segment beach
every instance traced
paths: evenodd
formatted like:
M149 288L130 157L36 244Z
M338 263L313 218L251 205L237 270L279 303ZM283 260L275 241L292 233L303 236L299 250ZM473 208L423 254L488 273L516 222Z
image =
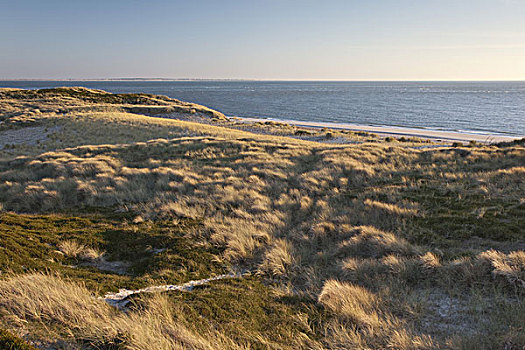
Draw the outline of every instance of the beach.
M473 140L479 142L509 140L505 137L499 138L490 137L495 135L521 137L525 136L525 119L522 114L525 109L525 82L322 82L224 81L0 81L0 86L27 89L77 86L117 93L145 93L165 96L183 101L190 101L218 111L230 117L251 118L261 118L278 121L302 121L289 123L305 125L307 121L317 124L331 123L345 124L344 128L350 130L364 130L371 126L393 127L397 130L369 129L374 133L385 133L389 136L418 135L452 141L466 142ZM425 132L425 131L452 132L452 136ZM467 134L459 136L456 132ZM332 124L329 128L338 128Z
M283 120L272 120L296 126L314 128L324 128L346 130L374 133L386 137L416 137L428 139L435 141L458 142L468 142L473 141L483 143L489 143L508 142L519 139L524 138L525 135L518 136L514 136L491 133L475 133L459 132L419 128L413 128L389 126L376 126L346 123L319 122L309 121ZM266 122L270 119L256 118L235 118L246 123Z

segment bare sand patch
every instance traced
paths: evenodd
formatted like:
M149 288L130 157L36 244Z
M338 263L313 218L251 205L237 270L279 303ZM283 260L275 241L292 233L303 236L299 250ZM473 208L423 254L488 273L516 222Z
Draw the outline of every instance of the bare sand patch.
M3 148L7 145L18 145L22 144L35 145L40 141L44 140L51 134L59 131L60 127L47 128L43 126L35 126L33 127L26 127L18 129L14 129L2 131L0 131L0 148Z

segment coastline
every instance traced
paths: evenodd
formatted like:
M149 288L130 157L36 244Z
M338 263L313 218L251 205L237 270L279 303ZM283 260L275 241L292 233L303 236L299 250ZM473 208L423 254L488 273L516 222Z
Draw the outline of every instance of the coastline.
M279 122L302 127L317 128L325 128L375 133L381 136L402 137L415 137L428 139L436 141L457 142L468 142L473 141L481 143L490 143L507 142L520 139L525 138L525 135L521 136L514 136L489 133L475 133L448 131L439 130L389 126L373 126L360 124L325 122L302 121L292 120L283 120L259 118L233 117L228 117L246 123L265 122L272 121Z
M525 127L520 111L524 109L523 101L513 96L520 96L525 89L524 82L504 82L442 81L429 82L401 81L374 81L344 82L339 86L327 81L293 81L289 84L265 84L273 80L235 80L183 78L176 79L131 77L127 78L117 77L104 79L31 80L0 81L0 85L28 89L49 88L67 86L81 86L116 93L143 93L168 96L183 101L195 101L202 105L221 111L232 117L237 116L244 118L268 118L272 120L287 119L289 124L308 126L303 120L318 121L332 121L329 126L309 126L362 131L377 125L380 129L370 131L381 135L402 137L412 135L428 139L450 141L475 141L479 142L506 141L525 136ZM358 119L350 120L342 116L348 111L349 115L363 116ZM427 133L420 130L428 130L451 133L450 135ZM440 99L443 93L451 99L445 104ZM398 99L404 95L408 100ZM244 82L237 84L227 82Z

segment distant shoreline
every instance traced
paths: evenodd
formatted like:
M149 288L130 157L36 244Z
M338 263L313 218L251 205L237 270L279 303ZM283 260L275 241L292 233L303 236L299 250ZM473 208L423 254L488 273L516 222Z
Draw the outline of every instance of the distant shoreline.
M316 128L325 128L358 131L374 133L382 136L403 137L416 137L429 139L437 141L440 140L450 142L468 142L473 141L483 143L488 143L507 142L520 139L525 138L525 135L521 136L514 136L491 133L474 133L450 131L431 129L415 128L388 126L373 126L369 125L345 123L286 120L256 118L232 117L238 120L248 123L273 121L298 126Z
M507 141L525 137L524 127L519 112L524 104L512 94L521 96L525 89L523 83L499 87L497 82L481 84L479 88L472 89L468 87L476 82L465 82L457 86L451 81L452 91L437 84L427 87L425 83L411 82L391 82L392 87L383 88L382 83L366 82L348 82L352 87L330 90L321 83L311 89L303 86L316 85L316 81L291 83L288 87L284 81L231 80L182 78L178 80L169 80L165 78L114 78L103 80L32 80L0 81L0 86L30 89L47 88L63 86L84 86L116 93L144 93L164 95L185 101L196 101L228 115L259 119L268 118L274 120L287 119L289 124L308 126L312 127L367 131L387 136L404 137L413 136L437 140L491 142ZM346 82L338 81L326 84L332 86L339 84L343 86ZM376 83L378 87L359 87ZM444 93L449 105L442 102ZM265 86L258 91L259 83ZM492 93L487 98L486 92Z
M13 81L18 82L27 82L34 81L43 82L47 81L54 82L100 82L109 81L122 82L129 81L131 82L136 81L153 82L157 81L161 82L180 81L235 81L244 82L242 81L252 82L358 82L366 83L371 82L408 83L412 82L417 83L434 83L432 82L441 83L446 82L463 83L504 82L525 82L525 79L505 80L430 80L426 79L418 80L405 80L359 79L268 79L246 78L96 78L88 79L84 78L50 79L42 78L43 79L25 78L14 79L0 78L0 83Z

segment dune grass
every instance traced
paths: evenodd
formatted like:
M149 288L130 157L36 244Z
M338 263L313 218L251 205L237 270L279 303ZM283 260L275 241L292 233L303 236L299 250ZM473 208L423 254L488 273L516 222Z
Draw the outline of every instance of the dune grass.
M130 113L130 106L164 106L179 103L160 97L142 95L121 96L67 89L28 95L19 91L3 97L5 127L22 130L35 125L53 128L53 133L37 145L19 144L0 151L0 225L2 266L0 304L5 329L19 330L26 324L35 326L32 341L46 338L41 324L50 323L48 343L56 339L93 348L115 347L146 350L155 335L157 348L221 348L406 349L443 348L464 349L525 347L524 329L525 273L525 150L520 143L416 150L403 147L403 142L368 142L352 145L320 143L223 127L180 120L156 118ZM123 315L89 297L122 287L136 288L148 285L185 282L224 273L231 267L253 272L247 279L217 281L189 292L172 292L155 296L138 295L129 314ZM76 320L86 311L90 321L80 326ZM14 291L23 284L29 296ZM48 291L33 287L37 283L50 286ZM45 293L57 293L56 299L46 299ZM54 315L64 307L69 315ZM70 292L78 303L68 302ZM36 306L28 300L43 300Z

